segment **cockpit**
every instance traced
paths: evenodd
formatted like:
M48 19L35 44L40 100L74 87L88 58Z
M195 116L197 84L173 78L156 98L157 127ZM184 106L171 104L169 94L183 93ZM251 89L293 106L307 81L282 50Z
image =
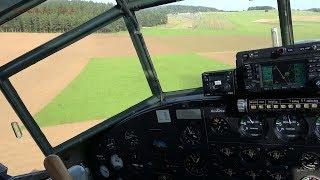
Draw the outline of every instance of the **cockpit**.
M241 2L214 0L200 2L193 0L118 0L114 1L56 0L0 1L0 48L4 52L0 62L0 88L2 92L0 103L2 118L0 122L0 179L35 179L74 180L109 179L121 180L142 179L168 180L181 179L222 179L315 180L320 178L320 42L316 40L320 35L317 30L320 22L320 3L309 0L300 1L296 0L241 0Z

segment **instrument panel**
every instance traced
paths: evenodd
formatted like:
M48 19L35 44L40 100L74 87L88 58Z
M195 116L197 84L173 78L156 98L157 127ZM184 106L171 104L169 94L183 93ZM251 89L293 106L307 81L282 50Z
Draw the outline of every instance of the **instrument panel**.
M201 95L197 94L196 98L186 95L171 102L165 101L159 106L122 121L103 133L97 135L87 148L87 159L95 178L124 179L154 179L158 180L187 179L263 179L273 180L299 179L313 179L320 176L320 75L320 42L242 52L237 54L237 69L214 72L206 72L202 74L203 86L203 91Z
M287 114L279 113L265 114L258 114L240 113L228 111L227 103L205 100L174 104L155 109L118 124L107 132L96 137L94 141L88 150L88 158L96 178L127 179L178 179L182 178L201 179L219 178L226 179L291 179L296 176L311 175L317 175L320 165L320 115L316 113L302 115L293 113ZM166 118L165 123L162 118Z

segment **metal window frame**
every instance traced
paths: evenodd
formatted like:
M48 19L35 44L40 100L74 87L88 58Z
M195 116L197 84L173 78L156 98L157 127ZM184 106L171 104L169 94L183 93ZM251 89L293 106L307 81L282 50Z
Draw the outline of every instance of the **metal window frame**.
M153 95L161 99L162 95L161 86L158 79L142 35L137 25L134 27L131 25L135 24L134 19L130 18L130 13L144 9L165 4L176 2L181 0L138 0L133 2L121 1L117 1L121 4L118 4L109 10L79 26L49 41L20 56L0 67L0 89L27 129L41 150L44 155L48 155L54 153L54 149L49 142L23 102L16 90L9 80L10 77L51 55L76 42L89 35L95 31L121 18L124 18L129 32L138 55L146 77ZM3 11L0 15L0 25L10 20L37 5L45 1L46 0L36 0L30 1L26 0L21 4L18 3L16 7L11 7L9 11ZM29 4L26 2L32 2Z
M0 25L1 25L5 23L22 14L30 9L31 9L42 3L46 1L47 0L23 0L11 6L0 12Z
M294 44L294 39L293 26L292 17L290 0L277 0L278 5L278 9L280 26L281 31L282 43L283 46L292 45Z
M0 67L0 89L27 129L45 156L64 149L64 146L58 146L57 148L53 148L48 141L38 125L33 118L13 86L9 80L10 77L64 48L76 42L89 35L95 31L107 25L120 18L124 18L126 25L134 46L136 50L141 64L153 95L159 100L163 100L163 93L155 70L153 66L151 58L144 40L135 16L135 12L144 9L165 4L176 2L182 0L137 0L132 2L128 2L125 0L117 0L118 4L109 10L81 25L47 42L24 54L18 57L6 64ZM289 0L278 0L279 16L283 43L285 45L293 42L292 23L290 4ZM0 25L1 25L28 10L46 1L47 0L24 0L1 12L0 13ZM152 102L156 102L153 98ZM284 36L288 34L290 36Z

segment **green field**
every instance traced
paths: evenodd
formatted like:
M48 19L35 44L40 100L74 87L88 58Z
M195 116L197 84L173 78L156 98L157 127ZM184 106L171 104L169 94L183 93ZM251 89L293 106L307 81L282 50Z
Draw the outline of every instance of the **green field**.
M279 27L277 11L271 11L267 12L261 11L246 11L242 12L224 12L208 13L202 18L193 20L187 19L190 21L196 21L195 23L191 22L193 24L199 24L191 28L185 28L181 27L181 23L175 21L171 24L159 27L148 28L144 29L144 34L154 36L172 36L195 35L244 35L270 37L270 29L273 27ZM295 36L297 40L314 39L320 37L320 31L316 30L320 28L320 13L304 11L293 11L294 31ZM254 22L262 19L272 20L271 22L265 23ZM181 22L184 21L183 19L179 21Z
M238 36L253 37L259 42L270 43L270 28L279 26L278 19L276 11L265 12L263 11L249 11L247 12L230 12L208 13L195 18L174 16L169 19L169 24L161 26L143 29L143 33L148 37L159 38L169 38L183 37L187 39L191 37L192 41L186 42L182 41L179 48L188 48L185 54L170 54L153 57L154 64L158 74L163 90L168 91L193 88L201 86L201 74L206 71L211 71L231 68L231 66L197 55L202 49L197 48L197 44L206 44L207 51L214 52L219 50L211 48L212 44L218 44L223 43L226 50L233 50L224 42L202 42L207 40L202 38L201 42L197 41L197 36L212 37L222 36L228 38L229 44L237 44L240 50L244 42L233 42L232 39ZM141 67L136 57L115 57L111 58L93 58L80 75L51 102L34 116L40 126L46 126L90 120L103 119L108 118L151 96L149 88ZM320 14L318 13L299 11L294 11L293 15L296 40L315 39L320 39ZM253 44L253 48L258 47L262 44ZM193 44L193 46L187 46L187 42Z
M101 119L110 117L151 96L150 90L138 60L137 58L127 57L122 57L118 58L96 58L90 61L90 62L79 76L52 101L45 108L34 116L40 126L45 126L91 120ZM154 58L154 63L158 71L158 75L161 81L164 90L174 88L179 89L183 89L201 86L201 75L203 71L225 69L230 67L220 63L213 63L213 61L193 54L187 55L177 55L159 56ZM184 68L178 68L181 63L184 63ZM200 66L195 66L196 62Z

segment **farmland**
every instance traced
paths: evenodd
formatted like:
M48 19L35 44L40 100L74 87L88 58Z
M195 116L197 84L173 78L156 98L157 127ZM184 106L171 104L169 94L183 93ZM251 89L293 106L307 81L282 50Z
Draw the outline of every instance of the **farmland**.
M270 37L270 28L275 27L279 27L278 15L276 11L271 11L267 12L261 11L245 11L243 12L225 12L203 13L201 18L192 18L174 17L168 20L168 24L156 27L144 29L144 33L147 35L166 36L170 35L172 36L195 35L246 35L262 37ZM320 14L315 12L303 11L293 11L294 33L297 40L313 39L319 37L320 37L320 32L314 30L320 28ZM185 26L186 23L190 26ZM193 28L186 28L191 27Z
M233 68L234 57L226 54L233 54L237 51L255 48L260 48L270 46L270 28L279 26L277 22L277 15L276 11L248 11L246 12L227 12L199 13L193 14L187 13L176 15L169 15L167 24L149 28L144 28L143 31L147 38L154 38L160 43L169 44L176 47L175 52L164 52L159 55L153 56L153 61L164 91L170 91L200 87L201 83L200 74L205 71ZM35 118L41 126L45 126L91 120L108 118L129 107L151 96L148 86L138 60L135 56L118 56L109 58L100 58L92 57L83 71L51 102L40 111L36 113ZM314 31L307 33L298 27L311 27L309 29L317 29L320 23L320 18L316 13L294 11L294 17L297 39L307 39L320 37L319 31ZM121 31L120 36L125 34ZM126 88L130 86L130 90Z
M60 124L77 122L92 119L102 119L108 117L126 109L140 101L151 96L151 93L144 75L137 58L129 57L122 57L120 58L93 58L90 62L77 78L65 89L45 108L35 116L41 126L55 125ZM199 78L203 71L227 69L229 66L222 63L212 63L212 61L197 55L189 54L184 55L156 56L154 59L156 67L159 71L159 78L164 82L170 82L165 84L164 89L187 89L201 86L201 82ZM183 68L175 68L184 63ZM195 66L196 62L200 65Z

